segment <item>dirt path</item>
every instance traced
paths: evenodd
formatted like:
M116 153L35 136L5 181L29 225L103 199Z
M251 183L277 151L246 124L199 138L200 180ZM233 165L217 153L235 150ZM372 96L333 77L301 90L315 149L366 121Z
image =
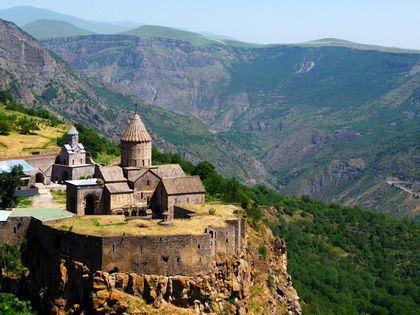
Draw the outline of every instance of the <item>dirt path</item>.
M62 203L55 202L51 193L51 189L65 189L65 186L61 185L50 185L46 186L42 184L36 184L39 189L39 194L33 197L32 199L32 203L31 207L34 208L60 208L65 210L66 209L66 205Z

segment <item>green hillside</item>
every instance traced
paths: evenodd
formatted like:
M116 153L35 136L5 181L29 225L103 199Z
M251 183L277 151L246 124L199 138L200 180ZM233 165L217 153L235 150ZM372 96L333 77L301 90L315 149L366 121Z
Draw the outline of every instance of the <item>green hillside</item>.
M44 19L31 22L21 28L34 37L38 39L53 37L75 36L82 35L90 35L95 33L90 32L75 26L69 22L54 20L50 20Z
M225 44L231 46L262 46L238 41L223 39L216 39L208 38L202 35L195 33L176 29L167 27L151 25L145 25L122 33L120 34L136 36L140 38L168 38L172 39L185 41L190 43L194 45L204 46L208 46L214 44Z
M420 53L420 51L416 51L405 49L386 47L381 46L373 45L362 44L354 42L339 39L331 38L325 38L317 40L294 44L294 45L310 47L338 46L345 47L362 50L375 50L384 52L403 53Z

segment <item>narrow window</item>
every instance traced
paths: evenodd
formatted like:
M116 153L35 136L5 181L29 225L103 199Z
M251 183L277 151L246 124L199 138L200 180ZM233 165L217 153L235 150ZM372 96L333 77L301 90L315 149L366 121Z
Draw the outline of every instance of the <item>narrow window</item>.
M200 244L198 244L198 248L200 248Z
M226 239L226 243L228 243L228 239Z
M180 262L180 257L177 257L177 262Z
M115 252L115 245L113 243L112 248L112 252Z
M16 231L16 227L14 227L13 230L16 235L17 229Z

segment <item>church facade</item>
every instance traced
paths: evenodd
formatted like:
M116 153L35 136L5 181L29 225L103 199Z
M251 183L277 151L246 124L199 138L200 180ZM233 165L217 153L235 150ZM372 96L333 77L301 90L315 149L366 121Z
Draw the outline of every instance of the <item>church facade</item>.
M174 216L174 205L205 202L205 188L198 176L186 176L179 164L152 166L152 140L137 112L136 112L121 138L121 166L102 166L94 164L93 178L84 180L67 180L67 210L78 215L97 215L124 214L129 216L138 215L161 219L164 212L171 220ZM70 167L83 160L83 149L75 145L76 139L71 138L75 135L69 134L69 145L64 146L60 155L60 160L70 164L65 166Z
M59 156L57 156L55 162L52 166L51 181L61 183L63 183L68 180L74 180L83 177L93 176L95 171L95 163L91 158L89 153L85 151L84 147L79 141L79 136L76 129L73 125L67 134L68 143L63 146L60 152Z

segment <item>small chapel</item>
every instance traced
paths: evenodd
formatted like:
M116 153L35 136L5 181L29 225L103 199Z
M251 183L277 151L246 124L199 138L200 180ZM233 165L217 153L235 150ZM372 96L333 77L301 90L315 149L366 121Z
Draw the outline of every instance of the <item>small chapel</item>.
M164 218L173 219L176 205L195 203L201 203L205 201L205 189L199 176L187 176L182 169L179 164L163 165L152 165L152 139L136 111L132 119L120 139L121 143L121 164L117 166L102 166L98 164L87 164L83 158L75 161L71 159L72 154L78 156L85 153L83 147L78 144L77 132L74 127L68 133L68 144L64 146L60 155L60 159L66 161L64 169L80 169L81 164L94 166L93 178L78 180L66 180L67 190L67 210L80 216L85 215L101 215L124 214L128 216L143 216L153 218Z

